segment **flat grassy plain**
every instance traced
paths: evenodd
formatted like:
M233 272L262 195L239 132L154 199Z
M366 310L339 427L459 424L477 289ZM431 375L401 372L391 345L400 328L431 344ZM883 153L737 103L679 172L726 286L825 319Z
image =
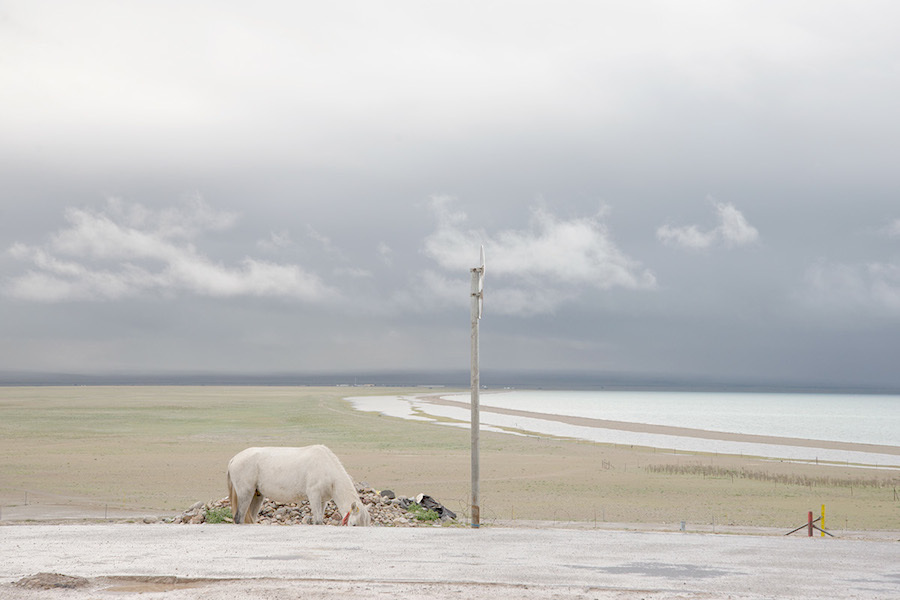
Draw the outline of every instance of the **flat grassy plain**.
M466 519L469 513L470 463L468 429L404 420L355 411L343 398L350 396L425 393L420 389L321 387L184 387L0 387L0 519L4 508L30 504L112 507L163 515L179 513L198 500L209 501L226 496L225 471L229 458L248 446L326 444L337 453L353 478L377 489L391 489L400 495L430 494ZM520 520L669 524L681 522L790 529L805 522L807 512L827 505L827 526L834 530L900 530L900 472L893 470L798 464L732 456L678 453L560 439L481 432L481 522Z

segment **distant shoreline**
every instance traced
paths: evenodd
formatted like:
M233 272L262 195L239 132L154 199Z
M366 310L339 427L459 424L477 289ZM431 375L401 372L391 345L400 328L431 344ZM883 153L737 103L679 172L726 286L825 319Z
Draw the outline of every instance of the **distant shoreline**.
M900 456L900 447L884 445L810 439L734 433L690 428L627 422L529 411L481 405L479 411L558 422L571 425L644 433L648 433L715 440L828 449L893 455ZM467 402L451 400L439 395L430 395L419 399L438 405L469 409L471 405Z
M806 430L790 429L770 433L738 428L693 426L683 420L659 421L620 417L600 418L591 412L548 411L535 403L489 400L508 392L516 399L518 391L486 390L482 393L481 414L482 430L509 435L532 435L540 437L576 440L614 446L641 448L678 454L747 457L754 457L760 460L843 466L857 468L878 468L900 473L900 445L885 443L877 438L814 438L805 436ZM429 421L468 429L470 410L468 393L431 391L406 395L346 397L357 410L417 421ZM650 392L655 395L669 392Z
M320 387L469 388L470 378L468 371L402 371L291 373L222 373L200 372L164 373L75 373L0 371L0 387L117 386L149 386ZM900 385L875 385L853 382L845 384L784 381L739 381L650 376L571 372L527 372L482 370L481 382L485 390L494 391L506 389L576 391L674 391L697 392L832 394L900 395Z

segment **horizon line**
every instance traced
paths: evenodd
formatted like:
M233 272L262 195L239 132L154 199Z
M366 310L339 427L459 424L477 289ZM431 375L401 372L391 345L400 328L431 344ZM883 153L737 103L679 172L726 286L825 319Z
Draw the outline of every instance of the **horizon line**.
M461 369L382 370L363 370L300 372L287 371L231 373L204 370L131 372L127 371L83 372L9 370L0 372L0 387L24 386L85 385L109 386L118 385L173 385L294 386L441 387L470 388L469 372ZM900 395L900 386L863 384L856 382L819 382L766 379L715 378L707 376L681 376L654 374L545 370L481 369L481 385L482 389L522 389L652 391L832 393L850 393Z

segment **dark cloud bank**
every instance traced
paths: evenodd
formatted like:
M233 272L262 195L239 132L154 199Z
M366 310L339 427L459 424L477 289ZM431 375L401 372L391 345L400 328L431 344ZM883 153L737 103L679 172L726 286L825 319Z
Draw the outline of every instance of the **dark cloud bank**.
M0 10L0 182L0 383L106 382L468 384L469 274L483 245L487 256L485 315L482 324L482 381L491 386L570 387L705 387L900 390L900 170L897 5L878 1L859 6L798 2L759 5L643 2L617 7L587 3L525 6L515 3L425 8L416 3L342 3L312 8L267 1L252 10L202 2L112 6L91 1L42 11L42 3L8 2Z

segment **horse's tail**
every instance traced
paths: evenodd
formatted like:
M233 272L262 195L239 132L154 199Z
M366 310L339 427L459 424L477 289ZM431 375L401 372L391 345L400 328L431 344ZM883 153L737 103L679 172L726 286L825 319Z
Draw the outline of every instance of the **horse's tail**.
M233 515L233 520L235 524L239 524L243 521L239 516L238 498L237 493L232 482L230 471L229 469L226 474L229 497Z

